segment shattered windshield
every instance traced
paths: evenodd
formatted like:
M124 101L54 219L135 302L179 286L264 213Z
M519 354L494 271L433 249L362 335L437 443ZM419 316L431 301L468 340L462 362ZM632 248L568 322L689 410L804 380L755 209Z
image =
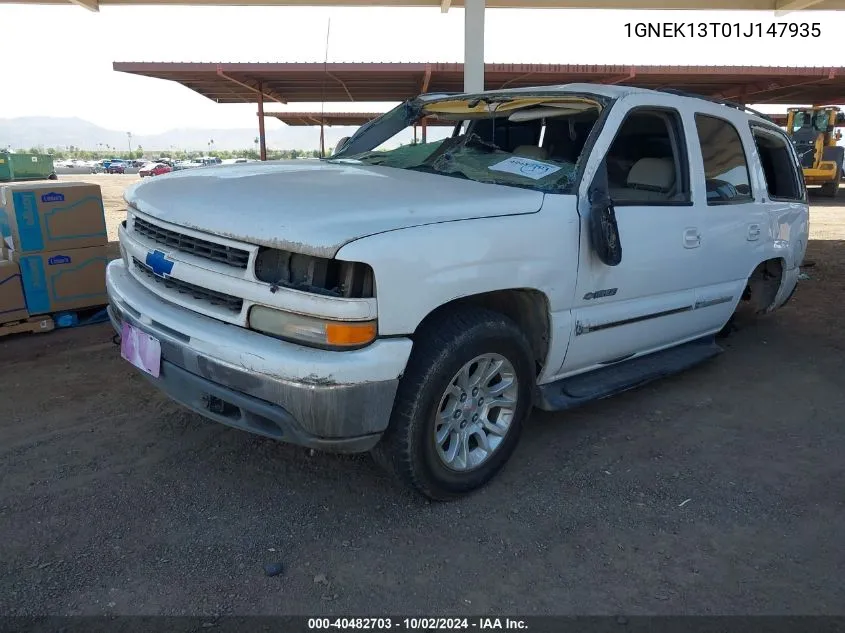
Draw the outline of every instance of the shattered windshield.
M372 165L426 172L486 183L530 188L550 193L569 193L576 179L577 167L587 140L604 106L597 101L579 95L558 95L545 97L455 98L430 103L408 102L363 127L341 147L328 161Z

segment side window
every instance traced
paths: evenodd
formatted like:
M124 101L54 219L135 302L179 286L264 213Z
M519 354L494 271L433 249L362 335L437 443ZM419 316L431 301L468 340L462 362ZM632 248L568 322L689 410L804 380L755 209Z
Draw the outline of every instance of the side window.
M791 200L800 201L804 199L804 189L801 184L803 177L793 157L788 141L782 133L759 126L752 125L751 130L760 159L765 178L769 198L780 200Z
M695 120L703 159L707 200L709 205L747 202L752 200L749 172L745 153L739 133L732 123L720 118L696 113Z
M688 161L680 117L675 110L635 109L627 115L606 155L609 192L615 206L689 204L690 198Z

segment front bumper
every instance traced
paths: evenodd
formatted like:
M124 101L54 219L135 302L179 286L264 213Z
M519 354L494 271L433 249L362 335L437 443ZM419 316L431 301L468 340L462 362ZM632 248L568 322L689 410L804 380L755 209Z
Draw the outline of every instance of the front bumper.
M811 186L824 184L828 182L837 182L837 177L836 164L833 162L822 162L818 168L804 168L803 173L806 184Z
M119 333L124 320L161 341L162 365L159 379L142 374L174 400L209 419L237 428L283 441L322 450L342 452L363 452L375 446L388 424L398 383L410 353L411 341L407 339L380 340L361 350L337 352L317 350L288 343L204 316L166 302L136 282L120 259L110 263L107 270L107 287L110 303L108 310L113 325Z

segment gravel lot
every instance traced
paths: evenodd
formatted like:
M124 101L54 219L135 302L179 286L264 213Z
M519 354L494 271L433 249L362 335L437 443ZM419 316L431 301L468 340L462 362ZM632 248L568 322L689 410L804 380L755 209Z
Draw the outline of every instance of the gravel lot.
M0 394L4 409L0 440L0 614L491 614L845 614L845 388L841 307L845 292L845 202L842 207L813 206L809 275L788 307L727 339L723 356L687 373L566 414L534 413L512 462L489 487L459 503L431 504L389 482L368 458L314 454L208 422L163 399L120 359L108 324L0 340ZM122 216L121 191L135 176L73 176L103 185L112 240ZM264 564L281 562L284 574L266 577Z

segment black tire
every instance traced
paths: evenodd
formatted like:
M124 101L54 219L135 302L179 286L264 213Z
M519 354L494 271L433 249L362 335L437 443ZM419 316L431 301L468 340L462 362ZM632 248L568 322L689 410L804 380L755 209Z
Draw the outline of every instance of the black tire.
M58 180L58 177L56 173L52 173L48 176L48 180Z
M833 161L836 165L836 172L833 180L822 185L820 192L824 197L836 197L842 177L843 167L843 161L845 161L845 148L837 146L833 147L825 147L822 156L822 161Z
M523 422L531 411L535 374L529 343L514 322L498 313L484 309L468 307L451 309L433 317L415 336L414 347L405 373L400 383L388 429L372 453L377 463L397 476L401 482L433 500L444 501L457 498L481 487L496 475L511 456L518 442ZM517 401L509 427L499 445L484 463L472 470L461 472L448 468L438 456L434 437L436 416L440 402L449 384L463 366L482 354L499 354L512 365L517 381Z
M834 181L828 182L823 184L820 189L820 195L827 197L836 197L840 185L841 177L840 170L837 170L836 176Z

